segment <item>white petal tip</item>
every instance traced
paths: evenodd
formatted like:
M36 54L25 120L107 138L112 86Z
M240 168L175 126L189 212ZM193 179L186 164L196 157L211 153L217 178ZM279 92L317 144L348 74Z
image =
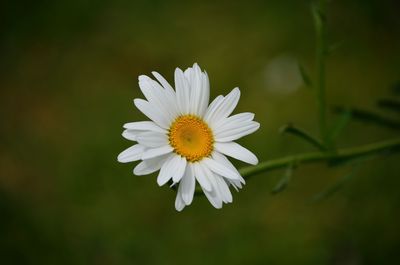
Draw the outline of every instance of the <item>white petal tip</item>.
M137 108L138 104L141 104L139 103L143 100L141 99L137 98L133 100L134 105L135 105Z
M122 135L122 137L128 140L132 141L136 141L136 136L132 134L131 134L126 130L124 130L121 135Z
M134 145L125 150L118 155L117 160L122 163L126 163L136 161L140 159L143 151L144 151L144 147L139 145Z
M176 211L181 212L182 212L185 206L186 205L182 205L182 207L180 204L179 206L175 206Z
M131 160L126 158L126 156L122 154L123 155L119 154L121 155L118 155L117 160L119 163L128 163L133 161Z
M253 165L257 165L259 162L258 158L254 156L249 162L248 160L249 164Z
M160 187L164 185L165 183L166 185L166 182L162 181L161 181L158 179L157 178L157 183Z
M186 206L179 193L177 193L177 196L175 202L175 209L179 212L181 212L185 207Z
M142 81L146 81L150 79L148 76L144 75L140 75L138 78L139 82Z
M239 87L235 87L232 91L232 92L239 93L240 95L240 91Z
M192 202L192 198L191 198L187 196L182 196L182 198L186 205L190 205Z

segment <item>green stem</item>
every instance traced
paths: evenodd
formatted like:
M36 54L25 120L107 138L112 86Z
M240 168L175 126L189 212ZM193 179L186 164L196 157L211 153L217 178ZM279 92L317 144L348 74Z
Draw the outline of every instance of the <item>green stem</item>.
M290 133L302 139L311 144L317 148L322 151L327 149L326 148L319 140L315 138L305 131L291 124L288 124L284 126L280 129L281 134L282 133Z
M384 151L393 150L400 147L400 138L395 138L397 139L388 140L356 147L340 149L338 149L334 152L313 152L294 155L262 162L256 166L247 167L240 169L241 175L246 178L269 170L277 169L287 167L293 164L302 164L322 162L327 162L335 160L347 160L372 154L378 153Z
M326 146L327 144L327 138L326 115L326 110L325 87L325 70L326 48L326 0L320 0L317 6L314 7L314 17L316 32L316 65L317 69L316 74L316 96L317 100L319 117L318 116L319 123L320 137L323 141Z

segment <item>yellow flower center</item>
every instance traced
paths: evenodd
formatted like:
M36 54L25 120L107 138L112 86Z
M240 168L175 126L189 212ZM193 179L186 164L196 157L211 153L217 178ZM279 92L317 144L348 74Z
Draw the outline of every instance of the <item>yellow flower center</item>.
M193 115L184 115L178 117L172 124L169 130L169 139L170 145L174 148L174 152L184 157L191 162L195 162L200 160L205 157L209 156L213 150L213 145L214 141L212 131L208 126L202 119L197 117Z

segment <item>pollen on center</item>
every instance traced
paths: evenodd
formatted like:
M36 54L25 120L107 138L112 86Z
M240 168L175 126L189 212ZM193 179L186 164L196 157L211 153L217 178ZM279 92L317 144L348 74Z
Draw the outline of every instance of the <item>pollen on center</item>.
M184 157L191 162L195 162L200 160L212 154L214 140L213 135L211 130L205 122L200 118L196 116L192 115L184 115L178 117L172 124L169 130L169 139L170 145L174 148L174 152Z

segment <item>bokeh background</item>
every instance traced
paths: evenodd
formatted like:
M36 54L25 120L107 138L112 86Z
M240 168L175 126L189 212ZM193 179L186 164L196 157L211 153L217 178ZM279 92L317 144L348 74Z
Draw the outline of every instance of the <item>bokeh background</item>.
M0 243L0 264L309 264L394 264L400 247L399 212L399 155L382 156L361 164L356 174L335 193L317 202L311 202L313 198L336 183L352 170L351 166L329 167L322 165L301 166L295 172L287 189L276 195L270 194L284 171L272 171L250 178L241 193L234 193L234 203L216 211L204 197L197 197L192 205L179 214L174 208L174 192L156 184L155 175L135 177L132 172L134 164L118 164L116 155L131 144L120 136L125 122L145 119L132 104L133 98L142 97L137 82L138 75L158 71L172 82L174 67L186 68L197 62L207 71L211 79L212 97L228 93L235 85L242 89L242 97L236 112L252 111L261 125L260 130L239 142L256 152L261 161L314 149L294 137L280 135L277 129L289 121L317 134L316 107L312 91L303 85L297 69L298 61L313 75L315 41L309 1L110 1L62 0L58 1L2 1L0 5ZM380 98L394 98L391 89L400 79L400 6L398 1L361 0L337 1L329 3L329 41L343 43L328 59L328 104L361 107L397 119L399 113L378 109L375 102ZM353 120L338 139L338 146L347 147L392 138L399 135L399 131ZM332 125L337 116L330 111L329 118Z

